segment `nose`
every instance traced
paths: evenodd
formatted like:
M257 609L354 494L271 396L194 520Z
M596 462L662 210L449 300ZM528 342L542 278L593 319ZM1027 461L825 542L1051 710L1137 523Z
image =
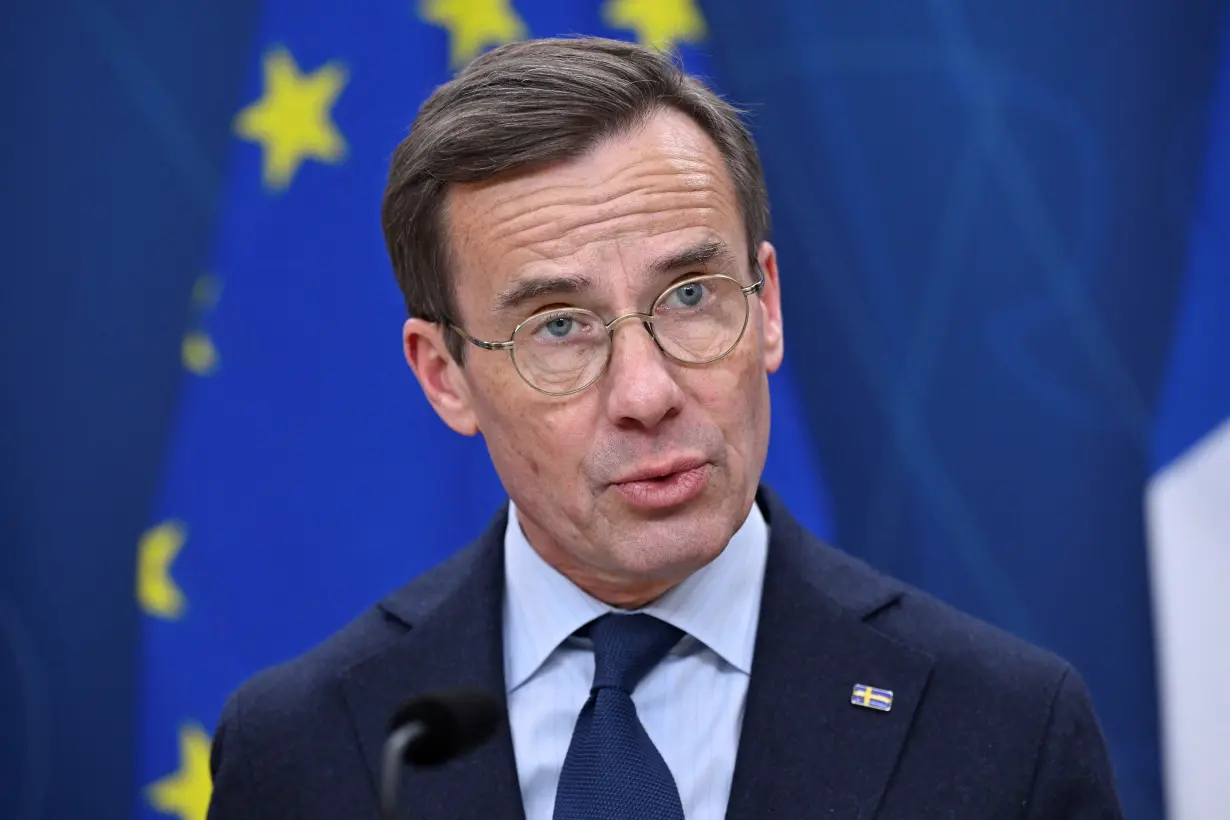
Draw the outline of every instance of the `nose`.
M607 411L611 421L621 427L635 426L650 429L680 412L684 398L684 392L674 377L671 363L657 345L643 322L631 318L614 329L606 382L606 399Z

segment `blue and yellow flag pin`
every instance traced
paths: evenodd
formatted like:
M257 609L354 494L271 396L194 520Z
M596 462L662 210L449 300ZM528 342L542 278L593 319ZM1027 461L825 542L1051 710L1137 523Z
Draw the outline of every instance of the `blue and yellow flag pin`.
M856 684L853 688L851 699L851 704L886 712L891 710L893 699L893 691L881 689L862 684Z

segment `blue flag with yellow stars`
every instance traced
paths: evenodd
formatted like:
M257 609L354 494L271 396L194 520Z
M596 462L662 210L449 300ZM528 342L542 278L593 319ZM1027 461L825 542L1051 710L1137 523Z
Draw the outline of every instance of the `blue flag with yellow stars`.
M204 819L210 793L208 756L213 726L228 693L255 671L305 651L387 593L478 536L505 498L480 437L456 436L434 415L402 357L400 336L405 310L385 252L379 213L389 157L430 91L486 48L532 36L584 33L633 39L678 52L690 71L711 78L706 22L695 0L373 0L358 4L332 0L271 0L266 2L246 86L233 119L228 184L211 263L194 288L191 320L181 345L185 377L179 417L154 518L140 541L137 594L145 621L138 815ZM773 376L773 430L767 477L812 530L823 536L832 531L827 500L788 371Z

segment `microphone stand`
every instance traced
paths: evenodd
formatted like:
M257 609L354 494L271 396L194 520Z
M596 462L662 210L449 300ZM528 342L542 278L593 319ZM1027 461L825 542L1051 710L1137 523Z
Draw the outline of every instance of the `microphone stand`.
M381 813L383 820L394 820L397 807L401 773L404 763L405 752L409 745L426 734L426 728L421 721L412 721L392 732L385 743L382 764Z
M419 697L403 705L393 717L381 757L380 813L383 820L396 820L402 766L409 764L418 767L436 767L460 756L486 743L497 730L503 714L501 703L490 695L469 691Z

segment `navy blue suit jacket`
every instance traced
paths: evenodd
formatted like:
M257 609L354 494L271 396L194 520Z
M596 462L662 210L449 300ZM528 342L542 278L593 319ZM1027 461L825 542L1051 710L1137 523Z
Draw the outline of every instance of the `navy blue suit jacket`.
M1074 669L1061 660L959 612L866 566L806 533L769 489L757 496L771 529L759 629L727 817L738 820L767 817L899 820L989 820L1002 818L1084 820L1121 817L1104 743L1084 685ZM407 697L457 687L477 687L504 699L501 610L505 509L478 540L439 567L407 584L305 655L256 675L230 697L217 729L212 754L214 788L209 820L376 817L379 756L390 715ZM403 790L406 818L524 818L507 723L492 743L440 769L408 772ZM891 712L852 706L851 689L858 682L894 691Z

